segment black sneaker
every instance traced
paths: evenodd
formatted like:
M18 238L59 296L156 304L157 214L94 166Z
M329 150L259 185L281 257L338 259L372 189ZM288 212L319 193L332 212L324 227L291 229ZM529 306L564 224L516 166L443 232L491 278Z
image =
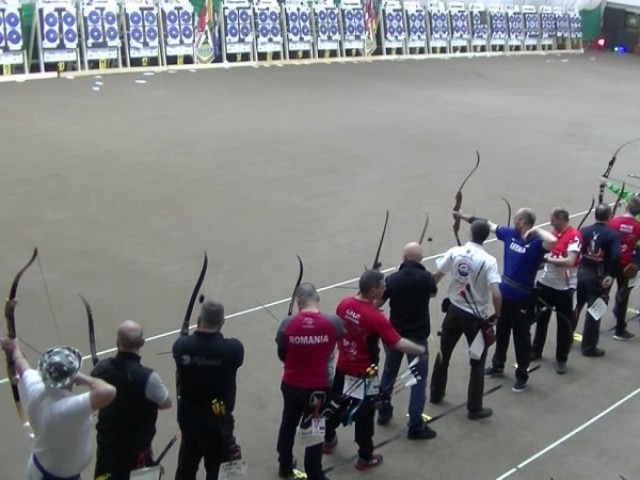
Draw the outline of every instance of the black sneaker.
M542 358L542 354L538 352L533 352L533 350L530 357L530 361L534 361L541 360Z
M567 368L567 362L562 362L558 361L557 364L556 370L558 374L566 374L568 369Z
M282 464L279 466L278 475L281 479L293 479L295 478L294 469L296 468L297 464L297 460L294 458L292 462L291 466L287 467L283 466Z
M383 426L388 424L392 418L393 416L393 409L387 409L383 410L381 409L378 414L377 423L378 425Z
M493 414L492 409L486 407L476 412L473 412L469 411L467 416L471 420L477 420L489 417Z
M620 341L625 341L635 337L635 335L625 330L625 331L619 334L617 333L613 335L613 339Z
M516 393L521 393L525 391L526 389L527 384L526 380L518 379L517 378L512 388L512 391Z
M586 357L601 357L605 355L605 350L601 349L597 347L594 347L594 348L582 351L582 355Z
M426 440L435 438L437 435L437 433L425 424L422 429L414 430L409 430L407 436L408 440Z
M500 375L504 373L504 368L498 367L491 365L491 366L485 369L484 374L485 376L489 376Z

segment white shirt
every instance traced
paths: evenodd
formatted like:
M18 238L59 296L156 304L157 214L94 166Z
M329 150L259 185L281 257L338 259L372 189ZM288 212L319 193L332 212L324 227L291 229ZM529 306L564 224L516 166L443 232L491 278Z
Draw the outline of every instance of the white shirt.
M549 263L545 263L543 272L538 281L544 285L557 290L577 289L577 266L571 267L560 267ZM574 235L567 243L566 251L559 255L555 248L550 254L553 258L563 258L567 257L569 253L573 252L580 256L582 247L581 239L579 235Z
M33 452L48 473L61 477L70 477L80 473L90 465L93 451L92 432L90 393L75 395L68 390L45 387L37 370L29 369L21 377L27 412L35 435ZM40 480L42 477L30 459L27 471L27 480Z
M439 273L452 273L452 278L448 288L447 295L453 305L475 316L486 318L492 315L490 285L501 283L501 277L499 273L496 259L485 251L483 247L473 242L467 242L464 246L450 248L444 255L436 261Z

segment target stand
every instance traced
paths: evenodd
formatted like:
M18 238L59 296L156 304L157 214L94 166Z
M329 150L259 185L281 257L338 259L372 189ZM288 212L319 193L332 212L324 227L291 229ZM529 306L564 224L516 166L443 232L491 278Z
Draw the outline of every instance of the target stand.
M382 53L384 56L389 55L403 55L407 53L405 44L406 36L406 27L404 14L401 1L399 0L384 0L382 4L382 20L381 24Z
M184 65L186 56L189 63L195 63L194 54L195 31L193 7L188 0L164 0L159 3L160 19L160 35L163 40L161 44L162 62L165 65Z
M449 16L451 28L451 33L450 46L453 53L469 52L471 38L468 12L464 3L460 2L453 3L449 3Z
M35 17L32 25L31 40L31 45L35 45L32 39L37 38L38 58L41 73L45 71L46 65L55 63L57 72L63 72L69 69L80 70L80 56L77 12L75 4L69 0L51 0L36 2Z
M489 43L491 51L506 51L508 47L509 32L508 27L508 20L506 10L502 4L494 4L489 6Z
M160 48L160 36L159 29L158 12L153 0L126 0L122 6L123 10L124 23L126 28L125 41L125 50L127 67L142 67L144 68L162 65L162 60Z
M556 48L559 50L567 50L571 48L571 45L569 31L570 17L564 10L562 7L553 7L553 13L555 17L556 25Z
M576 50L583 51L583 39L581 17L578 9L572 8L567 10L569 17L569 28L570 42L571 50Z
M318 58L342 57L342 37L340 29L339 12L333 0L317 0L313 6L313 23L316 41L316 50Z
M488 13L483 4L475 3L469 4L470 14L471 35L470 42L470 47L473 52L487 52L489 49L489 18Z
M508 51L523 51L524 45L524 25L522 13L519 5L506 5L506 13L508 25L508 39L507 41Z
M305 1L303 0L287 0L284 7L286 36L284 36L285 53L287 59L301 59L305 58L310 59L317 56L314 46L314 41L312 33L312 15Z
M22 32L22 27L21 8L19 0L9 0L4 3L0 3L0 64L2 67L2 76L6 76L15 75L15 67L21 67L21 73L26 74L29 72L27 61L27 55L25 50Z
M227 63L230 59L238 62L247 60L250 61L255 61L254 36L254 32L253 27L254 23L252 7L248 0L226 0L222 2L222 16L221 29L223 56L223 62Z
M277 0L256 0L254 4L254 18L255 44L257 60L261 60L272 61L275 54L279 60L284 60L284 41L282 33L281 10Z
M429 32L429 53L450 53L450 48L449 40L450 38L450 31L448 17L449 17L444 2L431 2L428 6Z
M542 6L539 8L540 28L540 48L543 50L557 50L557 45L556 41L557 35L556 17L551 6Z
M103 70L112 67L123 68L121 49L122 44L118 27L118 7L115 0L83 0L80 13L81 17L80 28L81 47L84 70L98 69Z
M412 0L405 0L403 4L404 6L404 14L406 25L406 47L409 54L426 54L428 49L427 28L425 9L418 1Z
M525 50L530 51L541 49L540 40L541 35L540 26L540 17L534 5L522 5L522 13L524 25L524 46Z
M342 52L345 57L350 56L355 57L359 53L366 56L365 47L367 34L365 24L364 11L360 0L342 0L340 6L340 22L343 40L342 45L343 50Z

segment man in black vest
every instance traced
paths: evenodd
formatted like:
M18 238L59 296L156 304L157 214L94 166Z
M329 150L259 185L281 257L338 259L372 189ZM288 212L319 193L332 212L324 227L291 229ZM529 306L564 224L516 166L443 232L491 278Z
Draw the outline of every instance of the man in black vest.
M131 470L152 465L152 441L156 432L156 422L159 410L171 408L172 403L169 393L157 373L141 364L140 350L145 342L142 326L128 319L120 325L117 331L117 356L101 360L90 374L107 382L116 387L117 393L113 403L99 412L97 426L97 455L95 471L95 477L110 474L110 480L128 480Z
M175 480L195 480L200 461L204 458L207 480L217 480L220 464L229 460L241 459L240 448L233 437L234 425L233 413L236 399L236 374L244 359L244 348L241 342L234 338L225 339L220 331L225 322L223 305L207 299L202 305L194 334L180 337L173 345L173 354L176 365L179 383L178 392L178 421L181 431L181 442Z

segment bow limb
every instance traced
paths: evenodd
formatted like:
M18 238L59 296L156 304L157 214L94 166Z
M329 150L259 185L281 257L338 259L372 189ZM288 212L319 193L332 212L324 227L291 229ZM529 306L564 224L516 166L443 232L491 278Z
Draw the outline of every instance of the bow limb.
M204 280L208 266L208 257L206 251L204 253L204 258L202 267L195 286L190 299L182 324L180 331L180 336L185 336L189 334L189 328L190 320L194 306L196 300L199 292Z
M22 275L34 262L38 254L37 248L35 248L31 258L28 262L15 276L10 290L10 294L5 306L5 315L7 327L7 336L12 339L17 338L14 311L18 285ZM27 429L32 438L33 434L27 416L22 406L18 386L18 380L14 362L11 354L6 353L7 370L7 374L10 381L13 398L19 418Z
M627 146L636 142L640 141L640 137L629 141L623 144L617 149L609 162L605 171L601 178L608 179L611 171L617 159L617 156L623 148ZM604 197L605 185L600 185L599 191L598 202L602 204Z
M581 220L577 227L577 230L580 230L582 226L590 215L594 208L595 204L595 197L592 196L591 204L588 210L584 216Z
M505 203L508 209L508 217L507 226L510 227L510 225L512 214L512 210L511 206L509 202L505 197L501 197L502 199Z
M295 302L295 297L297 289L300 285L302 281L304 272L304 268L303 263L300 256L297 255L299 266L299 272L297 280L293 290L288 308L288 316L292 315Z
M379 261L380 256L388 224L389 216L389 212L387 209L386 213L385 220L382 232L374 259L372 266L372 270L378 270L383 265Z
M89 341L91 357L93 366L97 364L99 360L98 358L95 338L95 334L94 321L91 307L89 303L83 295L79 295L81 300L83 303L87 314Z
M455 195L455 204L453 210L455 212L459 212L461 208L463 196L462 195L462 191L466 183L476 171L480 164L480 155L479 151L476 151L477 159L476 163L474 167L464 180ZM461 246L461 242L459 236L459 231L461 222L460 218L455 217L453 227L454 235L456 239L458 245Z
M429 216L427 212L424 225L420 235L418 243L421 245L423 244L425 238L429 223Z

